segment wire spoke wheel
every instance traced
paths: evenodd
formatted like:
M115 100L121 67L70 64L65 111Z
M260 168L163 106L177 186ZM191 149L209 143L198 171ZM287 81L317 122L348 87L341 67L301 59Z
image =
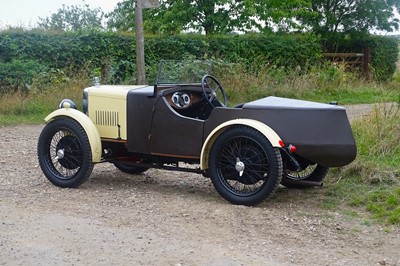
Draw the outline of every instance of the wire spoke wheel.
M302 171L297 172L293 171L289 171L284 173L285 177L289 179L297 181L300 180L304 180L310 177L313 173L316 170L317 166L315 163L314 165L310 165L305 169Z
M231 138L226 144L219 154L217 159L219 162L217 165L217 170L221 179L225 186L235 194L247 196L252 195L258 191L262 186L267 178L269 170L269 162L262 147L258 143L251 139L245 136L241 137ZM246 168L241 175L236 169L236 164L238 160L243 163Z
M81 146L77 137L74 133L67 129L62 129L54 134L53 138L48 140L49 152L47 158L48 167L53 171L55 175L59 175L59 179L69 179L73 177L80 169L83 163L82 150Z
M281 184L289 188L305 188L315 186L313 185L309 185L304 183L300 183L300 181L305 181L322 182L323 180L326 176L330 168L322 166L318 164L308 165L304 170L296 172L292 171L284 171L283 176L283 180L282 178ZM299 184L296 184L296 181L299 181Z
M76 187L86 181L90 174L93 168L90 145L86 134L84 130L76 121L69 119L58 119L49 123L43 130L39 138L38 147L38 157L40 166L47 179L57 186L64 187Z
M261 133L251 128L244 126L234 126L223 133L217 138L210 152L209 163L209 168L210 176L217 191L227 200L235 204L250 205L255 205L274 193L281 180L282 172L282 163L280 154Z

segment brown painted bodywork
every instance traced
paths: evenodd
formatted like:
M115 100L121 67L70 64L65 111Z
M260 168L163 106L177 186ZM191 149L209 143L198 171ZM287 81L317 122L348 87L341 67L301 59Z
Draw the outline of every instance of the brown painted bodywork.
M305 160L328 167L343 166L353 161L356 155L356 146L349 122L344 108L339 106L273 97L268 97L245 104L238 108L217 107L213 109L204 101L198 100L201 95L201 87L194 85L148 87L130 91L127 96L127 150L132 153L199 160L201 149L206 138L217 126L226 121L241 118L257 120L267 125L275 131L287 145L292 144L297 147L297 154ZM169 97L176 91L185 91L197 100L184 111L174 107Z

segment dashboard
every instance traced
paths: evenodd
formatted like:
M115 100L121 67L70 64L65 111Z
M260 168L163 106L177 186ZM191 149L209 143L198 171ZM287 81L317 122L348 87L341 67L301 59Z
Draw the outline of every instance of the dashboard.
M186 109L202 101L203 98L200 92L180 91L178 91L173 93L165 96L168 102L173 108L180 109Z

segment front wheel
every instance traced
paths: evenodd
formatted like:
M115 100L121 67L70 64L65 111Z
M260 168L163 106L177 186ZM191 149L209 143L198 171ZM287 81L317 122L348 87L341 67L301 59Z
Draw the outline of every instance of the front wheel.
M297 188L297 189L310 187L315 186L313 183L307 184L307 182L301 182L303 181L322 182L326 176L330 168L322 166L318 164L313 164L315 165L310 165L302 171L296 172L288 171L283 173L283 178L281 184L288 188Z
M55 185L63 188L68 187L72 188L77 187L86 181L89 177L93 168L92 155L89 141L85 131L79 123L72 119L64 118L54 120L47 124L42 131L39 137L37 153L40 167L49 181Z
M234 204L251 206L259 203L274 193L279 185L282 177L282 160L279 150L273 147L267 138L257 130L246 126L233 126L221 134L214 143L211 149L209 159L209 174L214 186L219 194L228 201Z

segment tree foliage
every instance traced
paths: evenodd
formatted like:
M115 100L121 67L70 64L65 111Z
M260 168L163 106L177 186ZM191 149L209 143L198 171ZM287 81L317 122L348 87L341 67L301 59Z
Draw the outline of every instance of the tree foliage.
M254 23L254 19L250 10L252 0L239 1L231 0L163 0L158 8L144 10L144 18L145 30L147 33L166 34L174 34L184 32L189 32L204 33L208 35L230 33L237 31L246 31L251 28ZM133 31L134 27L134 14L135 0L126 0L119 3L113 12L106 15L109 20L108 27L114 30L129 31Z
M154 32L159 32L173 33L181 31L190 31L200 33L204 33L208 35L230 33L243 30L247 26L251 20L248 10L248 1L220 0L190 0L170 1L164 0L161 4L160 8L150 10L149 15L152 19L147 21L148 29Z
M134 22L135 22L134 14L135 6L135 0L123 0L125 1L118 2L117 5L113 11L105 15L105 16L108 20L107 22L107 26L109 30L126 32L133 32L135 28Z
M349 33L356 33L367 34L371 31L379 30L390 31L399 29L400 21L394 16L394 10L400 7L400 0L312 0L311 11L316 16L301 18L303 23L309 26L313 32L324 35L340 32Z
M285 1L277 0L266 0L262 1L256 0L248 0L249 12L254 18L252 22L256 29L262 32L269 32L274 31L287 32L295 30L304 30L306 25L302 24L299 18L310 18L316 16L311 9L312 4L312 0L289 0Z
M366 35L374 31L391 31L399 29L400 21L395 16L395 10L400 8L400 0L290 0L286 1L274 0L266 0L262 1L256 0L251 1L252 15L256 17L257 27L261 32L268 31L272 29L286 32L296 30L310 31L323 36L334 34L339 32L346 33Z
M68 6L64 5L56 12L45 18L39 18L38 27L45 30L64 31L94 30L102 30L104 29L102 24L104 13L100 8L91 9L87 4L82 5L78 5Z
M245 0L241 1L231 0L162 0L160 7L153 9L146 9L144 13L145 31L149 33L174 34L184 32L204 33L207 35L240 32L244 33L256 30L262 32L280 31L285 32L294 31L310 31L324 36L338 32L367 34L372 31L377 30L393 31L399 28L400 22L394 15L394 11L400 8L400 0L289 0L285 1L277 0ZM114 30L130 31L134 30L134 10L135 0L126 0L119 3L116 9L108 15L110 28Z
M308 31L325 36L340 32L365 35L373 31L393 31L399 29L400 21L395 15L395 10L400 10L400 0L289 0L285 1L277 0L161 0L160 7L144 10L144 20L145 32L155 34L175 34L186 32L204 33L208 35L234 33L246 33L254 31L265 32L278 31L282 32L299 31ZM64 6L46 18L40 18L39 27L46 30L68 31L104 29L102 24L103 18L107 19L107 29L113 31L134 32L134 13L136 0L123 0L117 4L116 9L105 15L100 8L92 9L87 5Z

